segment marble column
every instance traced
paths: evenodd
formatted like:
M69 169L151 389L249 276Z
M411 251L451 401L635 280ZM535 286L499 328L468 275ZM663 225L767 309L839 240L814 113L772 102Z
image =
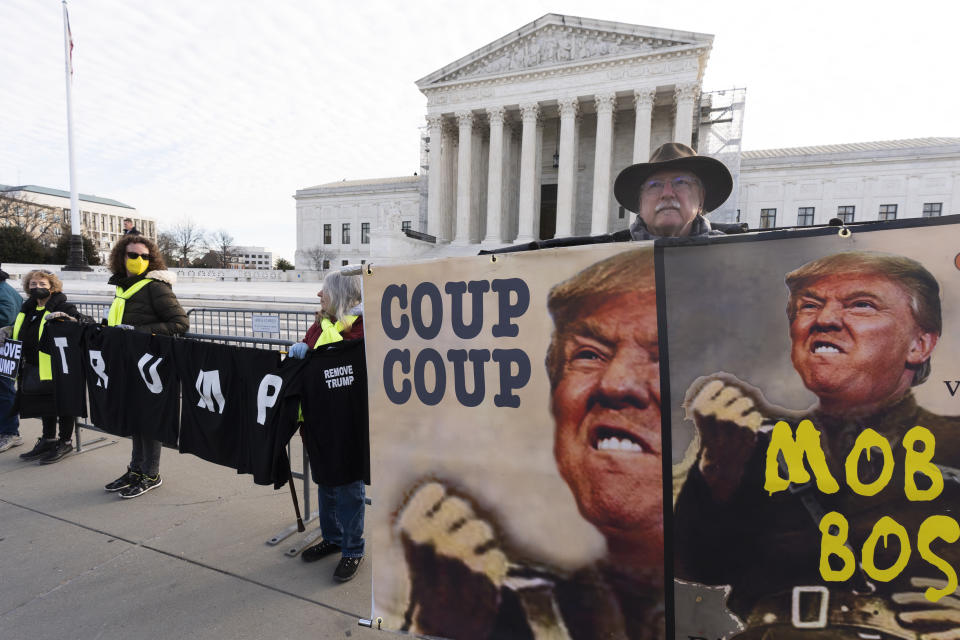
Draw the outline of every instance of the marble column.
M496 244L503 242L502 223L503 202L504 122L505 110L502 106L487 109L490 130L487 190L486 232L484 243Z
M834 192L836 184L834 180L829 178L822 181L821 194L821 199L822 205L815 213L815 224L826 224L830 219L838 216L837 207L835 203Z
M457 155L456 150L457 146L456 127L449 121L444 121L443 128L443 176L441 180L443 187L442 191L441 220L440 226L444 231L443 239L448 242L453 238L455 218L454 214L456 206L456 175Z
M695 101L699 93L699 87L695 82L686 84L678 84L675 89L676 114L673 140L688 145L692 144L694 109Z
M555 238L573 236L574 218L574 205L576 198L577 167L578 161L576 150L576 144L578 136L578 122L579 102L576 97L559 99L560 126L558 181L556 224Z
M438 241L449 240L444 235L442 220L443 208L443 165L442 161L443 131L443 118L439 115L427 115L430 140L428 177L427 232L436 237Z
M536 203L536 189L540 186L535 184L537 169L536 165L537 151L536 147L537 131L540 109L538 103L527 103L520 106L522 125L519 197L518 227L517 243L529 242L537 238L539 230L534 227L536 219L535 207Z
M469 110L456 113L459 131L459 138L456 211L456 230L454 242L458 244L468 244L470 240L471 222L472 166L473 114Z
M595 98L597 117L596 143L592 202L591 235L603 234L609 232L612 152L613 130L613 121L616 98L615 93L599 94Z
M632 161L634 164L648 162L651 151L650 146L652 119L652 111L656 93L656 88L634 90L635 120L635 131Z

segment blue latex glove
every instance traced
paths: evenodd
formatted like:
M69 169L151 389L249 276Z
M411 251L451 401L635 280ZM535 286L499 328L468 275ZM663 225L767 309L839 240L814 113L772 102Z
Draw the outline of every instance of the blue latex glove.
M308 347L306 343L299 342L289 347L288 352L288 357L298 359L304 359L308 351Z

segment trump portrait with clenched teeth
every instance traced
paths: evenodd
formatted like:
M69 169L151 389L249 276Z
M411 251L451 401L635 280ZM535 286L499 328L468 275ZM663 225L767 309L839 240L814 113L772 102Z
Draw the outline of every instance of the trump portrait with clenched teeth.
M605 540L605 552L587 563L563 568L518 557L497 533L503 523L482 511L467 492L433 481L420 485L401 509L396 523L410 573L410 597L404 629L431 635L469 639L553 637L577 640L616 638L627 640L661 640L665 635L663 503L660 372L653 247L625 250L587 266L548 291L547 309L554 324L545 359L553 433L553 459L581 517ZM517 484L513 492L523 497L526 486ZM564 531L549 531L549 537L563 537ZM542 497L526 494L532 505Z
M814 405L803 411L788 411L768 403L761 390L725 372L699 378L687 392L686 409L696 426L700 446L675 505L675 576L685 581L729 587L728 607L743 624L736 640L778 640L880 638L960 638L960 611L952 598L930 599L925 588L944 585L945 574L891 536L872 548L869 542L881 517L893 520L913 537L930 515L951 513L960 499L960 485L949 473L960 465L960 418L935 414L917 404L912 388L925 382L931 372L931 358L943 330L940 287L935 277L918 261L903 256L869 251L846 251L811 261L786 274L790 359L804 386L817 397ZM780 420L795 430L802 420L813 424L828 472L841 483L837 491L815 491L794 479L789 491L767 491L762 477L771 459L771 429ZM904 460L919 452L907 433L918 427L930 436L920 449L949 471L936 497L916 500L906 495L904 487L917 479ZM829 574L839 563L823 554L822 540L827 534L841 536L861 561L842 579ZM952 567L960 566L960 548L940 541L934 548ZM888 443L889 455L875 445L858 450L864 432ZM843 518L844 532L823 525L829 515ZM866 493L855 482L889 486ZM873 567L896 567L896 574L880 575Z

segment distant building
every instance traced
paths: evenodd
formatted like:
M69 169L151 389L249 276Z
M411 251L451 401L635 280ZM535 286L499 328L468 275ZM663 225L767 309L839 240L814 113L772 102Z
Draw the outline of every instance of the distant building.
M0 184L0 209L9 213L0 218L0 225L9 226L17 223L12 217L27 221L25 228L47 246L55 245L63 234L70 234L70 192L34 185L9 186ZM134 207L115 200L79 193L81 233L93 241L103 264L107 261L112 246L123 234L123 219L131 218L135 227L144 235L156 241L156 223L154 219L141 216Z
M230 248L230 268L241 269L273 269L273 259L272 252L268 251L263 247L257 246L235 246Z

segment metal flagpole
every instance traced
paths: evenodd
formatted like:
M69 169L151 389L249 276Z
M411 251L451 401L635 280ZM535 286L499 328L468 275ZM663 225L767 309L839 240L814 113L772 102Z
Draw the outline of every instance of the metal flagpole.
M71 233L69 257L63 270L70 271L91 271L84 255L81 233L81 228L78 192L75 173L72 114L72 51L73 45L66 0L62 0L64 25L67 125L69 172L70 188L70 215Z

